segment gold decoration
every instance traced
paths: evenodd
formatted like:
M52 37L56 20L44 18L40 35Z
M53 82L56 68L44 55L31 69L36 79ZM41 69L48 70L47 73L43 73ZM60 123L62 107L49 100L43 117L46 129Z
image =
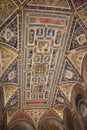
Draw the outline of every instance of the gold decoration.
M37 128L39 121L42 116L46 111L48 109L33 109L31 110L25 110L26 113L30 116L34 123Z
M69 59L73 64L81 75L81 67L83 58L87 51L87 48L85 48L83 49L76 50L76 49L70 51L70 54L66 56L69 58Z
M20 110L18 109L10 109L9 111L8 109L7 116L7 125L9 123L14 116L15 114L16 116L16 113Z
M57 106L57 108L53 108L54 111L59 115L62 120L63 120L63 112L64 106Z
M62 91L65 95L70 102L70 100L71 90L73 86L75 83L66 83L62 84L58 86Z
M2 63L1 62L2 66L2 75L4 72L12 62L16 59L17 56L18 55L9 49L5 47L2 47L0 44L0 54L1 54L0 58Z
M18 88L17 86L11 85L5 85L4 87L3 85L4 97L4 107L6 105L9 100L16 91Z

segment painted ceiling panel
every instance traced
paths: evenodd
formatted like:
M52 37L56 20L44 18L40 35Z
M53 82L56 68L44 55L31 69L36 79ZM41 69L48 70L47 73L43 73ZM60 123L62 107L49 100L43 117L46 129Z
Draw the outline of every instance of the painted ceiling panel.
M18 14L15 18L14 16L14 20L13 18L6 27L1 31L0 36L0 42L7 43L7 45L9 45L17 49L18 49L18 47L19 43L18 45L19 39L19 27L18 29L19 21L19 16Z
M36 104L34 105L50 106L51 100L52 97L51 97L53 90L56 86L55 87L56 81L56 76L54 75L58 75L59 67L61 62L64 55L64 51L65 47L67 44L66 39L67 41L66 35L66 33L68 37L68 31L72 20L71 17L73 15L64 15L60 13L58 14L54 14L50 15L49 12L45 13L38 12L36 13L32 11L28 12L30 11L25 10L24 13L24 34L26 33L26 37L24 36L24 52L25 56L24 60L25 64L25 70L24 74L25 84L23 90L24 88L25 98L25 106L28 106L26 107Z
M9 99L9 100L6 105L6 108L11 109L15 108L19 108L19 103L20 105L19 100L19 93L20 95L18 88L17 91L13 92L15 93L13 94L12 95ZM16 85L14 90L17 88Z
M69 59L70 61L71 59L71 61L75 66L78 72L81 74L81 70L83 58L84 56L87 52L87 48L85 47L83 48L80 49L80 48L76 50L76 49L71 50L67 56Z
M58 115L59 115L62 120L63 118L63 114L64 106L58 106L55 108L54 109Z
M75 23L75 27L74 27L72 39L70 47L70 51L71 50L85 46L87 46L87 37L85 32L81 26L81 25L77 20ZM81 40L81 38L82 38L82 39Z
M48 110L46 109L32 109L30 110L25 110L25 111L31 118L34 122L35 126L38 126L39 121L44 113Z
M60 0L62 1L58 0L38 0L40 1L36 0L31 0L29 4L27 5L32 4L38 5L42 5L45 6L43 5L48 6L59 7L66 8L70 8L69 4L68 4L67 0Z
M71 90L74 84L78 83L81 84L87 84L86 78L87 72L83 71L84 67L86 71L87 65L85 59L87 52L87 0L0 0L0 87L4 89L4 104L7 109L11 109L8 112L8 123L18 111L23 109L27 114L32 117L33 122L37 125L41 117L45 111L51 108L55 108L54 109L62 119L63 115L63 110L64 106L68 106L71 105L70 98L71 94ZM38 119L36 118L38 114Z
M10 109L7 114L7 125L13 117L15 115L18 113L19 109Z
M86 27L87 27L87 8L85 8L83 9L79 12L79 14L82 20Z
M12 51L8 48L6 47L2 47L4 46L0 45L0 70L1 74L0 72L0 78L2 75L11 63L16 59L17 55L16 53Z
M4 106L5 106L11 97L16 91L18 88L18 87L10 85L6 85L3 87L4 95Z
M5 23L5 21L9 16L13 14L13 13L17 8L17 7L13 0L0 0L0 20L1 18L0 23L0 25L2 25L4 21Z
M57 86L60 88L61 92L62 91L69 101L70 102L71 91L73 86L75 83L67 82L69 83L65 83Z
M80 7L84 4L87 3L87 0L72 0L76 8Z
M1 79L0 85L5 84L16 84L14 85L18 84L19 80L18 79L18 62L16 61L14 61L11 66L10 65L6 72L3 76L2 81Z
M78 82L82 81L81 80L80 76L76 69L68 59L66 59L65 62L63 71L61 76L60 83L71 82L69 81L73 82L71 81L75 82L77 81Z
M56 91L54 103L54 106L61 105L62 105L65 104L63 105L69 104L69 103L63 92L64 91L62 91L59 89L56 90Z

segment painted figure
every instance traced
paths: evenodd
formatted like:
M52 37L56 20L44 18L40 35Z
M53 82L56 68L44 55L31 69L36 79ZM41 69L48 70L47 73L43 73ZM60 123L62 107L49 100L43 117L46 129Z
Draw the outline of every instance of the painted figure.
M29 43L31 43L31 45L34 41L34 30L32 28L29 32Z
M48 52L49 50L49 44L50 46L49 41L39 41L38 46L38 52Z
M30 88L30 83L31 77L31 73L27 73L27 88Z
M61 39L61 31L58 31L56 34L55 44L58 45L60 43Z
M27 59L28 57L27 61L28 63L32 63L33 50L33 49L29 50L28 49Z
M30 92L28 91L26 91L26 99L29 99L30 97Z
M44 56L44 61L45 63L50 61L50 56Z
M45 93L45 98L47 99L49 96L49 92L47 90Z
M74 75L72 71L68 70L65 70L64 73L64 77L68 79L72 79Z
M82 117L87 119L87 109L86 105L82 102L83 103L80 103L79 107Z
M76 39L79 44L80 45L84 45L84 43L87 43L87 39L85 34L82 34L78 36L77 35Z
M49 37L53 37L55 35L55 31L51 29L49 29L47 33L47 34Z
M41 56L36 55L34 58L34 62L40 62Z
M43 29L42 28L38 28L36 34L38 36L43 36Z

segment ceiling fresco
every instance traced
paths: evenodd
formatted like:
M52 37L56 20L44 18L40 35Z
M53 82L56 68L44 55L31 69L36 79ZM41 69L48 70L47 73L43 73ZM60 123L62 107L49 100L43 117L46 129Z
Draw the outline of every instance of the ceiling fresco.
M31 4L35 5L33 4L38 5L44 5L42 6L46 5L44 6L49 6L52 7L50 6L55 7L67 8L71 8L70 7L68 3L67 0L61 0L63 1L57 0L38 0L40 1L36 0L31 0L29 4L28 2L28 5Z
M51 105L52 101L53 93L50 91L53 91L55 89L56 85L56 80L58 73L59 75L59 70L60 62L62 62L62 58L64 57L64 50L67 42L65 41L67 40L66 36L68 36L67 32L69 32L69 26L67 25L71 24L71 15L65 15L65 16L62 14L51 15L46 13L36 12L38 13L33 12L29 13L29 11L25 11L24 13L25 25L24 30L25 28L24 34L27 34L26 37L24 35L25 51L25 59L24 57L25 65L25 73L24 71L25 77L25 89L24 87L25 95L25 105L28 106L35 105L33 104L47 106ZM58 18L56 20L55 16L56 17Z
M37 126L39 121L45 112L51 108L59 115L62 120L63 116L63 110L64 106L68 106L71 105L71 91L74 85L77 83L84 85L85 81L84 75L82 73L82 65L84 57L87 52L87 0L28 0L1 0L0 3L0 87L3 88L4 96L4 107L9 109L7 116L9 117L7 119L9 123L15 114L23 110L26 115L31 117L31 118Z
M8 48L6 47L2 47L4 46L0 45L0 62L1 62L0 66L0 70L1 74L0 73L1 77L2 75L11 63L16 59L17 55L17 54L12 51ZM10 79L10 76L9 77Z
M6 18L9 18L11 14L12 15L15 11L17 8L17 6L15 2L11 0L1 0L0 3L0 20L1 18L0 23L0 27L3 23L4 22L8 19Z
M19 15L15 16L17 17L12 18L12 19L6 26L2 31L0 37L0 41L4 43L6 43L11 46L17 49L18 49L18 45L19 33L19 27L18 29L19 21Z

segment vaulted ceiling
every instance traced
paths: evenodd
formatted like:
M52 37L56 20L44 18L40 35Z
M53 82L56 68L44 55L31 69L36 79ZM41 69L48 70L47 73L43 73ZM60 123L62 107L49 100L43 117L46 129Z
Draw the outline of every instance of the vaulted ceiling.
M71 106L71 91L74 85L78 83L84 87L87 81L86 80L82 70L83 66L82 65L84 57L87 52L87 0L0 0L0 87L3 88L4 98L3 96L4 103L4 107L8 109L8 123L16 113L23 109L25 113L30 116L35 123L38 123L37 114L39 119L48 109L52 108L58 114L61 119L62 117L63 106Z

